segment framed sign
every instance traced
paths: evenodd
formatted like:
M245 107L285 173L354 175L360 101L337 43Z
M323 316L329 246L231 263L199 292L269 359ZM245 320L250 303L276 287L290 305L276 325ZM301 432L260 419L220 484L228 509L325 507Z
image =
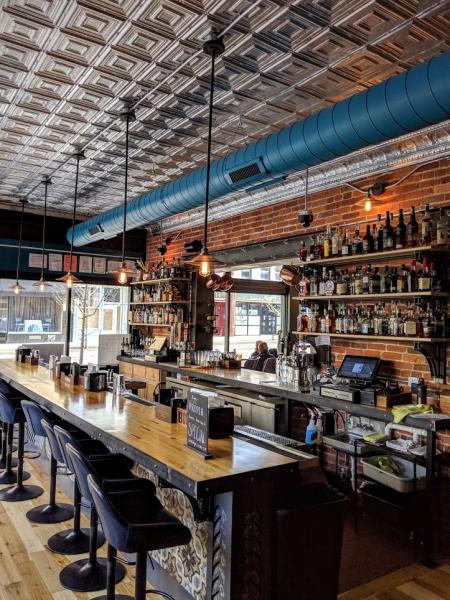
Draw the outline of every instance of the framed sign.
M208 396L199 392L191 389L188 394L187 407L187 446L191 449L201 454L206 459L210 459L214 456L208 452L209 419L208 408Z
M48 259L48 267L50 271L54 271L61 272L62 270L63 262L62 258L63 260L62 254L60 254L50 253Z
M31 268L42 268L42 254L30 253L28 256L29 260L27 265ZM44 255L44 268L46 268L47 264L47 257L48 256Z
M121 261L113 260L108 260L107 265L107 269L108 273L114 273L120 269L122 264Z
M64 255L64 271L69 271L69 270L73 273L77 273L77 256L73 254L71 264L70 263L70 255ZM70 269L69 267L70 264Z
M106 270L106 259L102 257L94 257L93 262L93 272L97 274L105 274Z
M79 272L84 273L92 273L93 265L93 258L90 256L80 256L79 259Z

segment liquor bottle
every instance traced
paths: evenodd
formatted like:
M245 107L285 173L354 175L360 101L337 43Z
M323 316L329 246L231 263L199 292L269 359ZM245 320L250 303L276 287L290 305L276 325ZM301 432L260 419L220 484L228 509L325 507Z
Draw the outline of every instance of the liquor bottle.
M327 226L327 228L323 238L323 258L329 258L331 253L331 241L330 226Z
M346 272L339 274L336 284L336 295L348 295L347 280L345 273Z
M418 276L418 291L431 291L431 278L429 269L426 257L424 257L422 261L422 269Z
M321 240L319 235L316 235L315 238L313 249L313 253L314 259L321 259L323 256L323 249L321 244Z
M381 214L378 214L378 220L379 224L377 237L376 244L376 248L378 252L382 252L384 249L384 241L383 226L381 222Z
M369 294L370 290L371 269L370 265L366 265L368 266L363 270L362 275L362 293L365 294Z
M390 293L396 293L397 291L397 281L398 277L397 272L397 268L393 266L390 272Z
M407 291L410 292L416 292L418 288L417 277L417 267L415 258L414 257L411 261L411 266L408 272L407 281Z
M432 217L429 208L429 204L426 204L425 212L422 219L421 228L421 244L426 245L431 244L432 240Z
M355 295L359 295L363 293L363 279L362 275L361 270L360 268L357 268L355 272L354 277L353 284L354 282L354 293Z
M318 290L319 296L324 296L325 294L325 281L327 277L326 271L326 267L323 267L322 272L322 276L321 276L319 281Z
M386 213L385 226L383 230L383 250L390 250L394 248L394 234L390 219L390 214L388 210Z
M328 276L324 283L324 284L325 295L332 296L330 295L335 295L336 291L336 280L332 269L328 271Z
M304 269L303 272L302 277L299 283L299 295L305 297L305 296L309 296L310 290L310 282L308 278L307 278Z
M301 261L306 262L307 256L307 250L305 241L302 241L300 246L299 253L299 254Z
M406 226L404 220L403 209L399 209L399 220L396 228L395 235L395 249L401 249L406 247Z
M436 333L433 316L433 312L431 308L430 303L427 303L427 307L426 311L423 316L422 323L422 332L421 332L424 337L434 337Z
M390 284L388 271L388 267L386 266L384 271L380 276L380 293L385 294L383 293L387 293L390 289Z
M449 228L448 214L447 210L441 208L439 218L436 227L436 244L448 244L448 226Z
M352 246L349 240L348 232L346 230L343 237L342 248L342 256L346 256L351 255L352 247Z
M360 239L359 228L355 229L355 232L352 243L352 254L354 255L361 254L363 249L363 243L361 237Z
M397 276L397 291L398 293L402 293L406 291L407 289L407 275L406 266L402 263L400 271Z
M417 320L413 312L413 308L409 308L406 316L404 320L404 336L417 336L418 334L417 328L418 324Z
M332 256L338 256L340 252L340 240L339 227L335 227L331 239L331 252Z
M410 219L407 225L406 232L406 242L408 247L413 247L417 246L418 238L418 224L416 218L415 211L415 207L412 205L411 210Z
M373 252L374 250L374 239L371 233L371 231L370 224L368 224L366 228L366 233L362 240L363 252L363 253L367 254Z
M371 275L369 283L369 293L374 294L379 294L380 292L380 279L379 268L375 267L374 271Z

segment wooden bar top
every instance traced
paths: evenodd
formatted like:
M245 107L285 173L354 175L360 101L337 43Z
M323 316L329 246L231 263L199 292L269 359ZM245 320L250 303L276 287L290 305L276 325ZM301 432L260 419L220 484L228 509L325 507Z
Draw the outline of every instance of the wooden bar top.
M1 359L0 364L0 377L19 391L112 447L148 468L168 482L194 497L199 497L214 493L232 491L268 477L288 477L297 470L299 464L296 460L236 438L229 438L221 440L210 440L210 450L215 457L211 460L206 460L200 455L186 447L186 426L165 423L155 417L155 408L128 399L115 397L111 392L90 392L79 386L72 386L50 376L47 368L19 363L11 359Z

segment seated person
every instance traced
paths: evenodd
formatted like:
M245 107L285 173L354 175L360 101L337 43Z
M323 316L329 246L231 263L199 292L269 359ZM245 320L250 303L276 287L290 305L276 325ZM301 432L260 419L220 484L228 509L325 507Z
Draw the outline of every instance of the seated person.
M258 348L258 346L261 342L261 340L257 340L255 344L255 349L253 353L251 354L250 359L254 359L258 357L259 353Z
M260 341L258 344L258 354L254 360L253 370L262 371L265 361L269 358L273 356L269 354L267 342Z

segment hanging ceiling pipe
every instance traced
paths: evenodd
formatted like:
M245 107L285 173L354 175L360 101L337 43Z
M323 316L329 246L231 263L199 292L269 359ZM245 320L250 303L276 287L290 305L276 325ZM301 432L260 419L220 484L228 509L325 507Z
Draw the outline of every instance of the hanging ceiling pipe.
M210 199L216 199L241 190L250 191L282 181L287 175L351 153L356 150L424 128L429 125L447 120L450 116L450 52L447 52L306 118L265 138L211 163ZM140 227L169 216L199 207L204 203L206 168L202 167L163 186L134 199L128 204L127 225L129 229ZM75 226L74 245L81 246L120 232L123 220L123 205L97 216Z

